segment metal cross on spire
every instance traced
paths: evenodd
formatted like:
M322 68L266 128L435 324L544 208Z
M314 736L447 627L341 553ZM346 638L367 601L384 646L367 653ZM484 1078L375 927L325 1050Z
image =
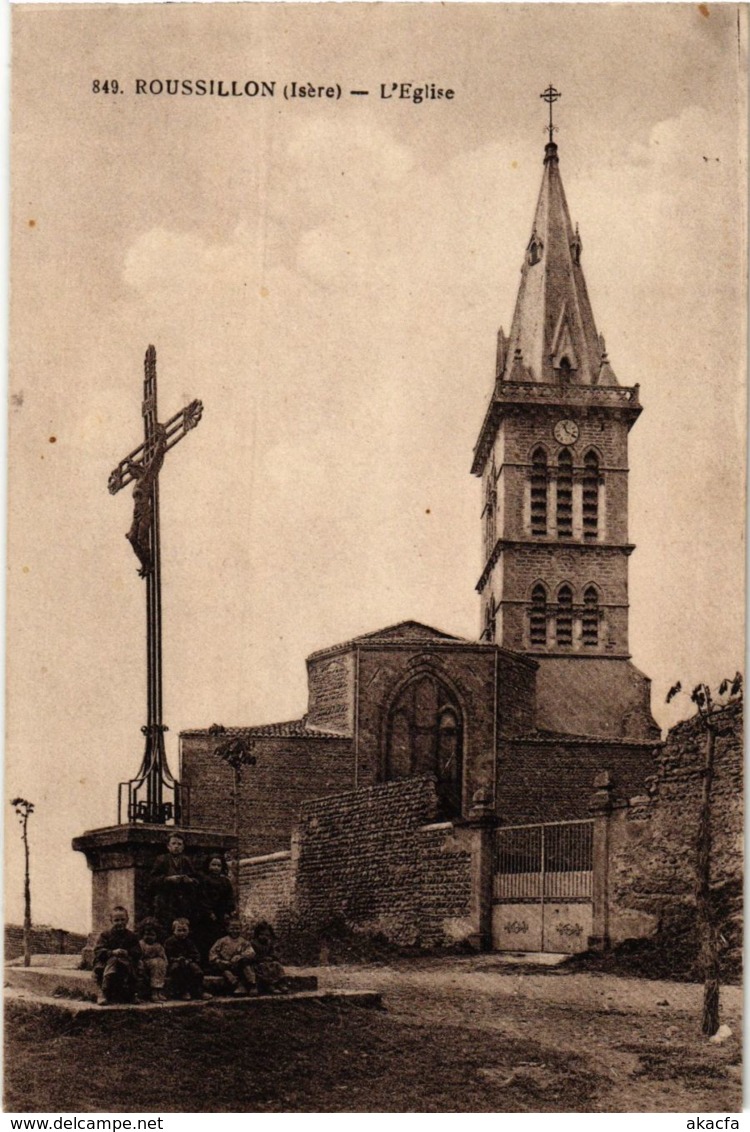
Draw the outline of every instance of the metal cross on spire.
M114 495L130 483L134 483L133 497L134 505L133 522L127 536L140 563L139 576L146 580L147 646L147 724L141 729L145 737L145 753L137 777L120 785L118 799L118 822L122 821L122 794L127 787L127 821L165 824L172 820L179 823L182 812L180 785L172 776L166 759L162 711L161 592L159 502L159 475L167 451L199 424L203 409L202 402L196 399L161 425L157 413L156 350L150 345L145 356L142 413L144 421L144 441L120 461L109 477L108 489ZM173 796L165 802L165 790Z
M551 83L539 96L548 103L549 109L549 124L546 128L549 134L549 142L553 143L553 135L557 128L553 124L553 118L552 109L553 105L561 96L561 92L557 90Z

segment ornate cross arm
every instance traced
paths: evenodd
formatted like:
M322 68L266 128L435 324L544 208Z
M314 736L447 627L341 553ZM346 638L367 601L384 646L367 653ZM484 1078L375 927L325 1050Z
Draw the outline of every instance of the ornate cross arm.
M553 143L553 134L557 131L557 127L553 125L552 109L554 102L560 98L562 92L556 90L551 83L539 96L549 105L549 124L546 128L549 134L549 142Z
M195 428L201 420L204 404L199 400L194 400L168 420L164 426L166 438L166 452L180 441L187 432ZM121 460L109 476L108 487L110 494L115 494L136 479L130 467L131 464L143 463L145 459L146 444L144 442Z

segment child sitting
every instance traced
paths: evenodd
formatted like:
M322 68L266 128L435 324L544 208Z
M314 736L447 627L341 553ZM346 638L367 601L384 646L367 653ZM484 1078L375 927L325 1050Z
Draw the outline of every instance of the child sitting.
M203 973L200 966L200 957L197 947L189 935L190 925L186 918L177 918L172 925L173 934L166 940L164 947L168 962L167 972L170 991L173 997L189 1000L193 998L206 999L212 997L203 989Z
M164 947L158 940L158 925L155 919L147 918L142 922L140 944L143 984L145 995L155 1002L166 1002L166 997L164 993L168 961Z
M276 935L272 925L265 921L261 921L254 928L252 938L252 944L256 957L254 966L258 990L259 994L278 994L284 992L285 973L283 967L279 961L276 948Z
M235 995L245 995L255 990L255 978L253 970L253 962L256 953L249 941L242 936L242 928L240 920L233 917L228 924L228 934L216 941L210 949L209 960L212 969L221 974L227 987Z
M127 927L129 916L127 909L122 906L114 906L111 912L111 928L100 933L94 948L93 974L100 989L97 1001L100 1005L137 1002L137 981L141 958L140 944L137 935Z

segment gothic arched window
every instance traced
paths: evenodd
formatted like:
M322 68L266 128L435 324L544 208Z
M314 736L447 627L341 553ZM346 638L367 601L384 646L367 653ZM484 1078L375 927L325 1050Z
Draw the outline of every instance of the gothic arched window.
M587 647L597 647L599 643L599 597L596 588L592 585L587 587L584 593L584 606L582 616L582 644Z
M571 647L573 642L573 594L570 586L566 584L560 587L557 597L556 632L556 644L561 647Z
M599 459L594 451L588 451L584 458L583 488L582 497L583 521L583 531L584 539L595 540L598 536L599 500Z
M572 455L569 449L565 448L560 451L558 458L557 485L557 532L558 538L572 538L573 505L573 466Z
M547 643L547 594L544 586L540 583L534 586L531 596L530 619L530 642L532 646L545 647Z
M440 816L446 819L461 814L463 767L463 742L460 707L455 697L438 678L429 673L414 677L399 693L389 712L386 740L385 780L434 775L437 781Z
M547 536L547 508L548 478L547 455L544 449L540 447L535 450L532 456L531 485L531 533L535 536Z

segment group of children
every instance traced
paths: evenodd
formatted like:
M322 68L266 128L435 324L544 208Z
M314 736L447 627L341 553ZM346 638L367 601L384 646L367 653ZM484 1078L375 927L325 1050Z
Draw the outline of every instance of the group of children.
M128 928L129 913L122 905L111 910L111 928L101 933L94 947L94 974L99 990L98 1003L153 1001L166 1002L168 997L186 1000L212 998L204 986L205 973L222 977L224 994L242 995L284 992L284 971L275 953L275 932L266 921L256 925L249 940L244 934L239 918L229 918L226 928L227 934L219 937L211 946L205 964L191 934L191 925L186 917L178 917L172 923L172 934L161 943L159 937L159 922L150 917L141 922L139 935Z

